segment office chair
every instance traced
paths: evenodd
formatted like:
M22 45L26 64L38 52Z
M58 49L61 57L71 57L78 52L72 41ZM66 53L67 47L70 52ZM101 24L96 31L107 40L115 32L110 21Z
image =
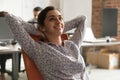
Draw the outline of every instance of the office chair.
M23 58L25 66L27 76L28 80L43 80L43 78L41 74L37 68L34 62L24 51L25 50L22 50ZM33 35L30 36L36 41L39 41L40 39L40 37ZM64 34L60 37L62 37L62 40L67 40L68 39L68 35L66 34Z

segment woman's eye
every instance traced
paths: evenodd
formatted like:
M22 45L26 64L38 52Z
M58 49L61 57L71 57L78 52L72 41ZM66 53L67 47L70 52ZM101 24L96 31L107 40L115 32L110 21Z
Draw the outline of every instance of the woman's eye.
M51 18L49 19L50 21L55 20L55 18Z
M60 16L59 20L63 20L62 16L61 18Z

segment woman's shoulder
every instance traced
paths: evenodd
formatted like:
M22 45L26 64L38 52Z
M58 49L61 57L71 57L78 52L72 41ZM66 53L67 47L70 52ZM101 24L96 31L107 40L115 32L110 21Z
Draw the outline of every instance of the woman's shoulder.
M73 41L69 40L64 40L64 47L68 49L77 50L78 50L78 47Z
M73 41L69 40L64 40L64 44L69 45L75 45L75 43Z

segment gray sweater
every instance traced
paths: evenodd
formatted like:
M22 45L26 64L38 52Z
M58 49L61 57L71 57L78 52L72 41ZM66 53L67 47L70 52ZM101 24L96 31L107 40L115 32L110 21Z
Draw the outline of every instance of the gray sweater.
M85 17L83 16L75 18L75 19L65 23L65 27L64 32L68 31L74 28L76 28L76 29L72 38L68 40L63 40L64 46L60 45L57 45L53 43L49 42L50 43L45 43L41 41L37 42L36 42L30 37L28 33L32 33L32 34L36 33L37 30L30 24L22 20L22 19L11 14L9 14L6 16L6 20L10 26L11 29L15 38L19 43L22 47L34 61L39 70L43 76L44 79L47 80L88 80L88 76L86 75L85 68L85 64L83 59L80 53L80 49L81 45L85 30L84 24L85 20Z

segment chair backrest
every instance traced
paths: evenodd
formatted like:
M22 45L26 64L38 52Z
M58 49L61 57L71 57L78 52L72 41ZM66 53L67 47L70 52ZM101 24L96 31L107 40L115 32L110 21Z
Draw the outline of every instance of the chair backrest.
M37 68L34 62L24 51L25 50L22 50L23 58L25 66L27 76L28 80L43 80L43 78L41 74ZM62 37L62 40L67 40L68 39L68 35L66 34L64 34L60 37ZM33 35L30 36L36 41L40 40L40 37Z

